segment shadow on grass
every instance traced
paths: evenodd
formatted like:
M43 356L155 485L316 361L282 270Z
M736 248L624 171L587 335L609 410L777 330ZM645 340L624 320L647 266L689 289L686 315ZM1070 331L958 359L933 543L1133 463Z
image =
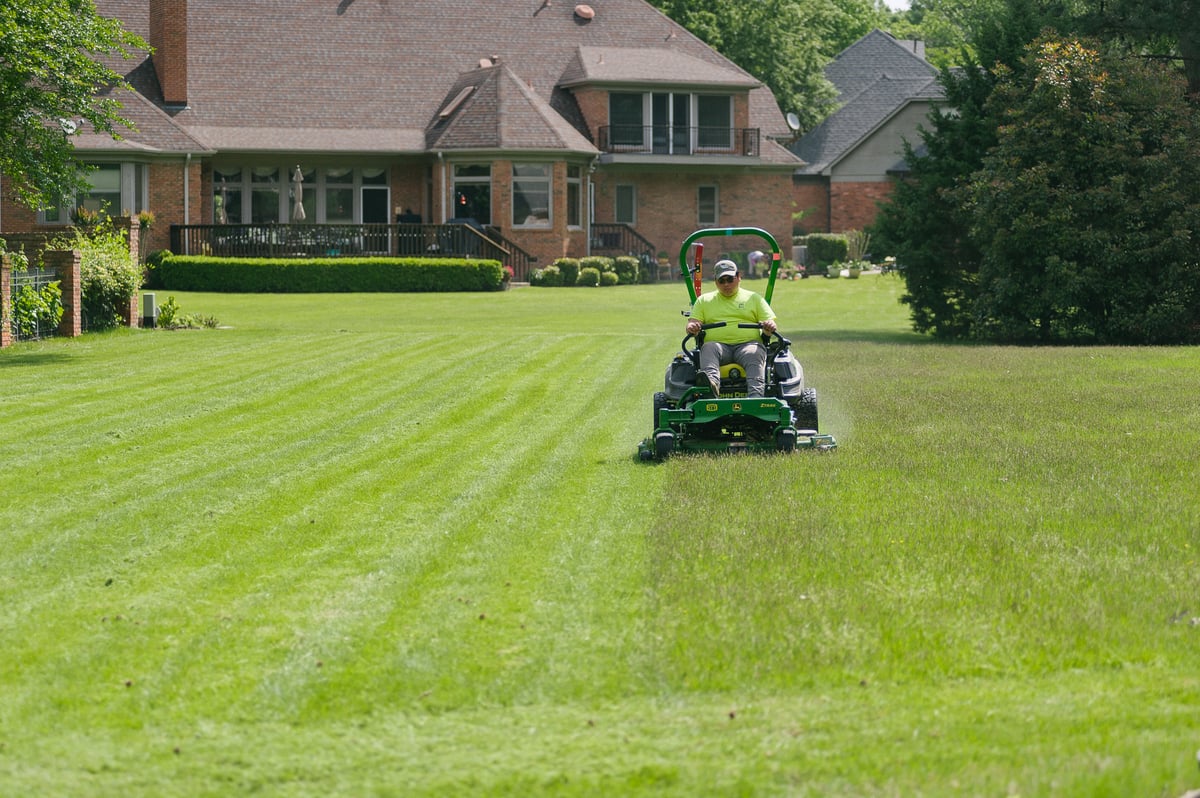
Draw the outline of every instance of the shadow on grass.
M17 351L7 350L0 353L0 368L38 366L69 361L73 359L70 354L59 351Z
M823 329L803 332L786 331L785 335L795 342L850 342L917 345L936 345L940 343L929 336L910 331L840 330Z

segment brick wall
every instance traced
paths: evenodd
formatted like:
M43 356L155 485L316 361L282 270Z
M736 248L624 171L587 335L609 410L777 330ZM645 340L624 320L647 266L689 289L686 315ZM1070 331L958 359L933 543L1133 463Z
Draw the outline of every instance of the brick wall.
M893 188L893 183L889 181L879 182L834 182L831 187L831 198L832 212L831 227L834 232L842 232L855 229L862 230L873 223L878 212L878 204L889 197Z
M803 216L793 225L795 229L804 233L830 232L828 179L820 176L811 177L803 176L793 178L793 211L803 212Z
M775 237L785 258L790 258L791 231L790 208L787 202L779 199L789 197L791 178L790 173L692 174L669 171L654 173L641 171L623 173L614 170L595 173L595 217L598 222L611 222L615 217L615 187L619 184L637 184L637 220L633 229L652 242L656 251L665 249L673 264L677 265L679 248L684 240L702 226L698 220L698 188L703 185L717 185L719 206L717 227L760 227ZM721 249L713 239L705 239L705 263L710 265L718 259ZM749 239L745 242L752 248L760 248Z

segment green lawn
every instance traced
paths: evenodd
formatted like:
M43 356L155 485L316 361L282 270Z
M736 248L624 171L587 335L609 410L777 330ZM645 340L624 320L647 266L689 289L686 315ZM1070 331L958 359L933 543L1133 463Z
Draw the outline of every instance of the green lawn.
M216 316L227 330L122 332L17 346L0 353L0 796L411 796L416 795L1165 796L1200 787L1200 401L1200 350L1137 348L1042 349L937 345L909 331L896 277L868 275L857 281L813 279L779 284L773 303L820 399L822 429L838 437L837 452L636 461L637 443L650 432L652 397L682 337L683 286L519 290L487 295L232 296L176 293L182 312Z

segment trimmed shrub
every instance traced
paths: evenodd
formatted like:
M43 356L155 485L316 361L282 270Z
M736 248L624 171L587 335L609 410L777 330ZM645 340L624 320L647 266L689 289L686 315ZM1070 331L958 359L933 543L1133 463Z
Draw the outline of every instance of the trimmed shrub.
M489 291L502 289L502 265L496 260L373 257L369 258L229 258L172 255L163 259L154 269L156 287L184 291L260 293L425 292Z
M614 271L619 279L619 283L623 285L634 285L638 283L639 267L639 262L637 258L632 256L618 256L614 261Z
M606 271L612 271L614 267L613 259L605 256L588 256L580 260L581 271L586 268L590 268L595 269L598 273Z
M561 285L572 286L576 284L580 268L580 261L576 258L563 257L555 260L553 266L557 267L562 276Z
M846 237L840 234L810 234L806 240L809 266L826 267L832 263L839 263L847 260L848 250L848 243Z
M564 276L557 265L551 264L543 268L534 270L530 276L530 282L531 286L540 287L552 287L564 285Z
M606 271L600 273L600 286L615 286L621 281L619 275L614 271Z
M601 272L597 268L590 266L585 266L581 268L576 284L582 286L594 287L599 285Z

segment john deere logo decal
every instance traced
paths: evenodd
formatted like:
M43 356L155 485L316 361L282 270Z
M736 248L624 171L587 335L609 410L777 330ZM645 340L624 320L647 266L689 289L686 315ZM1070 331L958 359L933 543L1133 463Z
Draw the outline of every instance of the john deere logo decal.
M732 407L734 413L735 412L741 412L742 408L742 404L740 403L734 403Z

